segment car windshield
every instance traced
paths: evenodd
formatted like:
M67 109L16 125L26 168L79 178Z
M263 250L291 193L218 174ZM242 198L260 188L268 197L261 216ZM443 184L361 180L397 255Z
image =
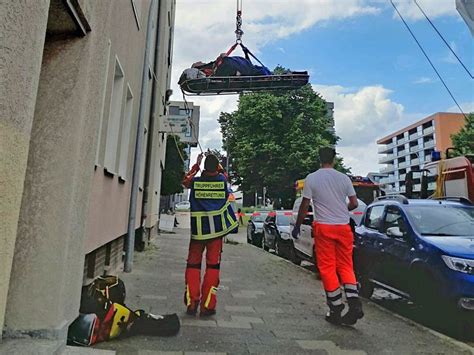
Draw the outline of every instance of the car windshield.
M408 214L413 223L415 228L420 234L430 236L474 236L474 207L468 207L440 205L432 205L430 206L411 206L407 208Z
M252 215L252 220L255 222L263 223L265 220L268 214L269 213L259 213Z
M276 222L278 226L289 226L290 224L290 215L284 214L281 215L279 214L278 213Z

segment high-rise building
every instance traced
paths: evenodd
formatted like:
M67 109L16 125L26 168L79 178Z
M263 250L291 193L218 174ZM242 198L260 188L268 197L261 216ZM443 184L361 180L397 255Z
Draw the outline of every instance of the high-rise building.
M386 136L376 141L380 145L377 152L380 154L379 163L384 165L379 172L389 175L379 181L386 186L386 192L405 192L405 179L406 173L412 170L418 170L423 168L424 164L431 161L431 152L436 151L444 152L448 148L452 146L451 135L458 132L464 126L464 116L459 113L449 113L439 112L423 119ZM420 191L421 186L418 180L415 180L414 191Z

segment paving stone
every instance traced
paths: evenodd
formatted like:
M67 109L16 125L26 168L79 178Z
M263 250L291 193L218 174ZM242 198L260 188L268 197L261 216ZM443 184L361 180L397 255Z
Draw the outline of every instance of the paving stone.
M227 355L227 353L223 352L185 352L184 355Z
M216 321L214 320L204 320L192 318L184 318L186 319L182 319L181 324L184 326L189 326L208 327L216 327L217 325Z
M127 296L132 308L139 308L159 314L178 312L183 324L180 331L175 337L133 337L97 344L94 348L114 350L120 355L140 355L201 353L254 354L352 354L352 350L363 350L370 354L381 354L389 352L405 355L417 352L443 354L471 354L466 349L391 315L364 301L364 311L366 315L354 328L343 328L330 325L323 319L326 308L323 289L320 282L315 280L314 275L269 253L247 245L225 245L220 276L224 287L218 294L217 317L209 319L203 319L185 316L183 301L184 268L189 242L189 230L177 229L176 234L168 235L163 234L153 239L151 248L135 255L134 272L121 274L127 288Z
M250 306L225 306L225 310L231 312L235 312L250 313L254 313L256 312L254 308Z
M330 355L364 355L368 354L364 351L356 350L346 350L342 349L333 342L328 340L297 340L296 342L302 349L309 350L322 350L326 351Z
M217 322L217 326L223 328L229 328L248 329L252 329L251 324L247 322L227 321L222 320L218 320Z
M231 315L232 322L233 321L245 323L249 323L262 324L265 322L260 318L256 317L238 316Z
M142 299L157 300L167 300L168 297L167 296L153 295L140 295L137 297Z

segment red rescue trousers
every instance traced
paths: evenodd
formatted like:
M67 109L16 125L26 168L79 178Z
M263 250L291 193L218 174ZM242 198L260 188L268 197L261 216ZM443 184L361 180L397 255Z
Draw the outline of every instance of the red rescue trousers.
M220 265L223 242L223 238L217 238L205 241L200 241L192 240L190 241L186 272L185 277L186 286L185 301L186 306L194 306L200 302L201 310L214 310L217 302L216 295L217 289L219 282ZM206 248L206 269L203 282L201 288L201 265L203 257L203 253Z
M323 284L324 288L326 292L331 292L340 288L340 283L354 285L356 284L356 279L353 268L353 234L350 225L336 225L322 224L315 222L313 224L313 234L315 242L315 251L317 260L317 264Z

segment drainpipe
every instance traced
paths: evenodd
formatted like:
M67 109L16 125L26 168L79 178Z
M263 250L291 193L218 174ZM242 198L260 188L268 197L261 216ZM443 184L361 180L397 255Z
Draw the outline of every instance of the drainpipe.
M161 12L161 2L158 7L157 16L158 21L157 24L157 28L158 32L156 37L155 50L153 69L155 73L155 79L152 86L151 103L150 112L152 116L149 126L149 131L150 133L148 139L147 152L145 157L144 190L144 196L142 204L142 212L148 204L148 196L150 181L150 177L153 153L154 148L153 144L155 128L155 114L158 118L161 114L161 112L156 112L157 108L157 96L159 92L159 83L156 78L160 73L158 69L160 61L159 53L160 49L159 32L161 24L160 20Z
M140 174L140 170L142 155L143 136L147 94L150 50L153 36L152 29L153 17L157 18L155 13L156 9L157 0L151 0L151 1L147 23L146 44L144 58L141 89L138 121L134 157L130 203L128 225L128 230L126 244L126 251L124 269L125 272L132 272L135 238L135 226L138 195ZM158 23L156 28L158 32Z

